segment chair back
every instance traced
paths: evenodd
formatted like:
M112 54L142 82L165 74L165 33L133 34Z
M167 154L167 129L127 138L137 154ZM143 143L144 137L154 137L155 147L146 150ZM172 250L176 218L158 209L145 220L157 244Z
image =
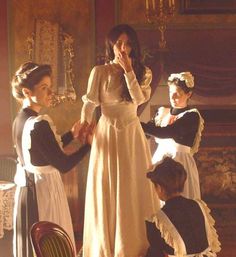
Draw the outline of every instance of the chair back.
M15 158L13 156L9 156L1 155L0 158L0 180L3 181L14 182L14 178L16 171L16 166L17 162Z
M34 223L31 228L30 235L31 241L36 257L75 257L75 254L73 245L70 238L64 229L58 225L54 223L46 221L41 221Z

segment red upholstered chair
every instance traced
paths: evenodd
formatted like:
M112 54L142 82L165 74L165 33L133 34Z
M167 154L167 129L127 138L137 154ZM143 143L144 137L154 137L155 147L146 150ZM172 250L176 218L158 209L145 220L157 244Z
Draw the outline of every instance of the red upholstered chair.
M41 222L36 222L32 227L30 233L31 241L36 257L74 257L76 256L74 250L70 237L68 235L65 230L58 225L51 222L45 221L39 221Z

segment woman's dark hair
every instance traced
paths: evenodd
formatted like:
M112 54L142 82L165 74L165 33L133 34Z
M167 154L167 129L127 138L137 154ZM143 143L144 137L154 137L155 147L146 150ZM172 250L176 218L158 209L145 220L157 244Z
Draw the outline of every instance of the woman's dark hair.
M193 91L193 88L187 87L186 83L184 82L186 81L182 81L178 78L174 78L173 80L168 80L168 85L174 84L175 85L181 88L186 94Z
M183 166L183 165L169 157L165 157L163 161L155 167L154 171L150 172L147 173L147 177L156 185L157 184L164 188L166 194L169 196L176 193L181 193L183 190L184 186L187 176L187 174Z
M141 83L143 79L145 71L145 67L144 66L141 62L141 54L140 47L138 39L137 34L134 29L130 26L126 24L121 24L112 28L108 34L105 42L106 48L105 59L106 63L108 63L113 60L115 56L114 55L113 47L116 43L121 34L125 34L128 36L131 49L130 56L132 60L132 64L134 72L139 83ZM122 78L122 82L124 86L123 98L129 101L131 100L131 97L128 90L124 76Z
M35 85L39 83L45 75L46 76L51 76L51 71L52 73L51 66L49 65L44 64L42 65L31 62L26 62L20 66L14 75L11 82L13 96L18 100L20 100L24 99L24 94L23 96L22 88L27 88L31 90L33 90Z

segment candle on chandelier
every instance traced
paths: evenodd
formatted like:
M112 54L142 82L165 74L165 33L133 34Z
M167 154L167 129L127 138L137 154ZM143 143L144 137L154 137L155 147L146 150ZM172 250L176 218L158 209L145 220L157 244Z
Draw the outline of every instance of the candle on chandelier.
M155 0L152 0L153 11L154 10L156 9L155 3Z
M146 0L146 9L148 12L149 8L149 0Z
M160 0L160 8L163 8L163 0Z

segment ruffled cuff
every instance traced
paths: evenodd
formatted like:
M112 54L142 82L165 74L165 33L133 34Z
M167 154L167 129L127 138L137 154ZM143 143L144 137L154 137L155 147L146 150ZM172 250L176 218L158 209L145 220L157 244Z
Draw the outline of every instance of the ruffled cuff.
M93 114L96 107L96 104L88 100L83 99L84 103L81 111L81 123L85 122L86 120L90 125L91 123L93 118Z

